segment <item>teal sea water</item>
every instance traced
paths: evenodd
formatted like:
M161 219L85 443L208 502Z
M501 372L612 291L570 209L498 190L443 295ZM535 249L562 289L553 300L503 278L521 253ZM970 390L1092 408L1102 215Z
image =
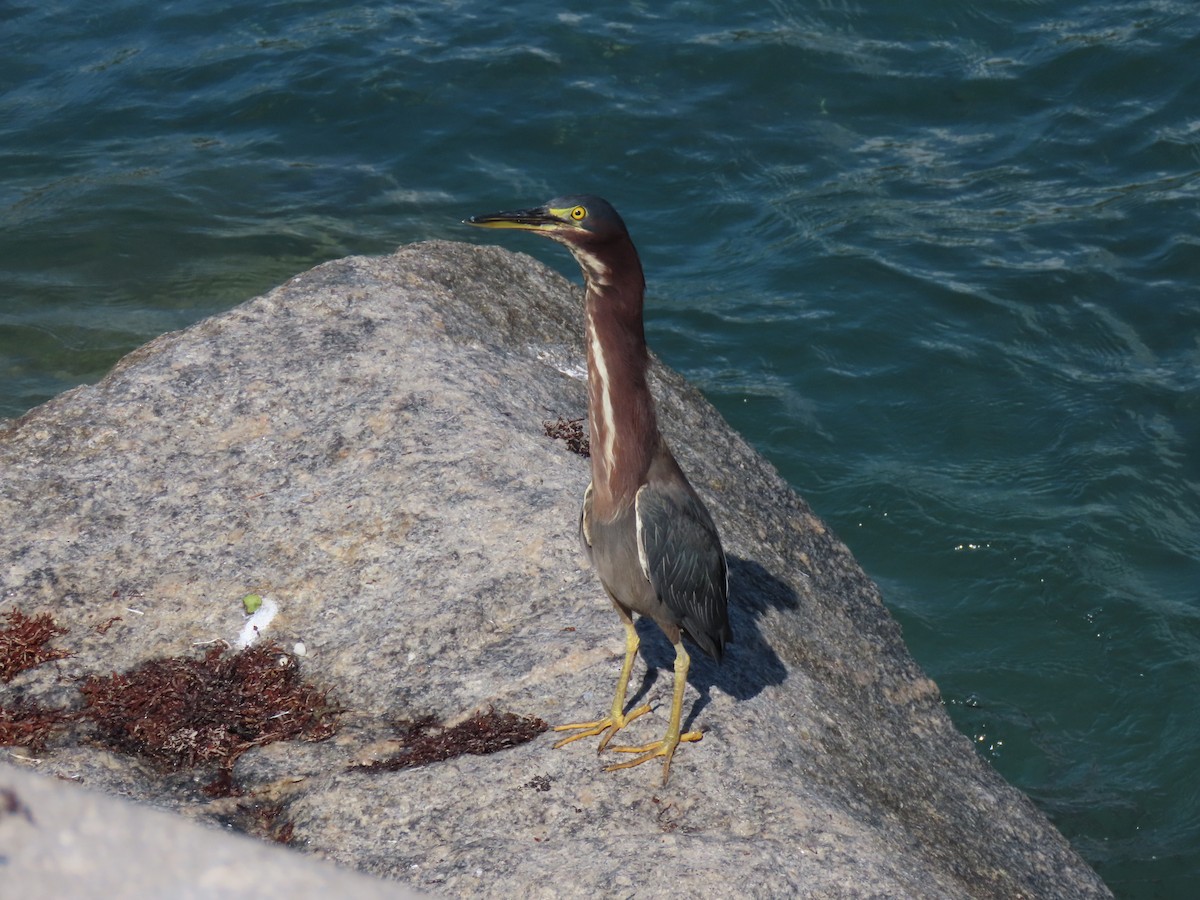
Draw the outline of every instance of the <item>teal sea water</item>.
M915 656L939 684L953 720L991 764L1034 799L1122 898L1192 898L1200 879L1200 9L1192 0L912 0L615 3L417 2L165 0L10 0L0 7L0 417L17 415L71 385L97 379L122 355L149 338L232 306L318 262L426 238L497 241L457 224L465 216L583 190L607 196L624 214L649 277L648 336L662 358L689 376L835 528L883 590ZM577 277L568 256L550 244L510 235L504 242Z

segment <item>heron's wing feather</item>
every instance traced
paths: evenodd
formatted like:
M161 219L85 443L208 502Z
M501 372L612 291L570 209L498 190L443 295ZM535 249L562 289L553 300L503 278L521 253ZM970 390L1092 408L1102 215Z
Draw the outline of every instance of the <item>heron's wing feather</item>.
M579 529L580 540L585 553L590 563L592 560L592 546L591 529L592 509L593 487L590 481L584 493L580 514Z
M703 650L719 659L725 642L730 638L727 610L727 565L716 527L704 505L687 483L663 485L645 484L638 490L635 502L638 554L642 570L660 599L680 620L682 627Z

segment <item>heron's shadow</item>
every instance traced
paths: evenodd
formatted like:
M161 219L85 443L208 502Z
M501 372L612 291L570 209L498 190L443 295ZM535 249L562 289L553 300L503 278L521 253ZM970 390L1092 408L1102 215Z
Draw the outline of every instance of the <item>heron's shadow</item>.
M691 661L688 680L700 695L683 722L684 732L711 701L711 689L714 685L738 701L752 698L768 686L781 684L787 677L786 667L762 634L759 621L768 608L786 609L798 607L799 601L794 590L755 561L728 555L730 596L729 611L734 640L726 649L724 661L719 664L691 646L689 650ZM639 616L636 626L641 642L640 653L647 667L641 683L629 704L630 708L638 706L656 681L660 669L673 670L675 654L673 647L653 621Z

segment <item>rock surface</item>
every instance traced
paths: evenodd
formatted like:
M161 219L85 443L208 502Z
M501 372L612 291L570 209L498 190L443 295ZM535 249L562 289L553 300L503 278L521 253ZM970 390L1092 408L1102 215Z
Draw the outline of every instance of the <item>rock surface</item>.
M396 883L374 879L244 837L232 835L165 813L27 772L15 766L0 764L0 886L0 895L25 900L65 900L69 898L202 898L216 900L283 900L324 896L348 900L417 900L424 895Z
M592 718L607 708L622 654L622 630L576 545L575 524L588 462L545 434L544 421L585 415L579 291L531 259L494 248L435 242L406 246L390 257L331 261L232 311L153 341L128 356L98 385L76 388L0 429L0 611L52 612L72 657L24 671L0 690L0 700L78 707L81 677L129 670L151 657L197 656L211 641L234 641L243 627L242 596L258 591L279 606L262 637L302 651L301 670L341 708L339 733L326 741L270 743L242 754L232 773L242 797L209 799L200 790L212 771L170 772L99 746L81 723L59 734L40 755L14 749L9 761L193 816L221 820L232 803L270 797L287 820L293 847L437 894L540 897L608 895L879 897L1104 897L1109 891L1032 804L981 762L944 713L936 686L914 664L875 587L843 546L767 464L675 373L656 365L653 385L665 434L720 526L730 561L733 643L722 667L694 654L684 721L706 737L679 750L666 788L658 764L606 774L590 740L552 751L550 735L489 755L465 755L417 768L372 772L356 764L396 752L396 722L431 714L451 723L488 708L559 722ZM632 690L660 705L629 728L632 742L659 738L669 701L672 648L645 622Z

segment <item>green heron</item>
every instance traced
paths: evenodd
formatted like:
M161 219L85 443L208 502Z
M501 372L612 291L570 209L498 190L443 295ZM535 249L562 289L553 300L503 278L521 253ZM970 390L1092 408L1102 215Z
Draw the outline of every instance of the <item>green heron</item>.
M727 613L727 566L717 529L708 511L679 466L658 429L655 408L647 380L648 354L643 325L644 276L638 255L620 215L604 200L591 196L565 196L537 208L475 216L465 222L474 226L527 230L565 244L580 265L586 285L585 298L588 389L592 479L584 494L579 526L582 545L625 626L625 656L611 709L607 717L593 721L557 726L555 730L578 732L555 743L555 749L580 738L602 735L598 750L603 751L617 732L651 708L647 705L625 712L626 691L640 642L631 614L651 617L675 647L674 691L668 730L662 740L641 746L613 746L613 750L638 756L606 768L619 770L663 757L663 784L667 782L673 755L679 743L701 740L700 731L681 733L682 704L691 659L681 640L684 635L717 661L732 636Z

